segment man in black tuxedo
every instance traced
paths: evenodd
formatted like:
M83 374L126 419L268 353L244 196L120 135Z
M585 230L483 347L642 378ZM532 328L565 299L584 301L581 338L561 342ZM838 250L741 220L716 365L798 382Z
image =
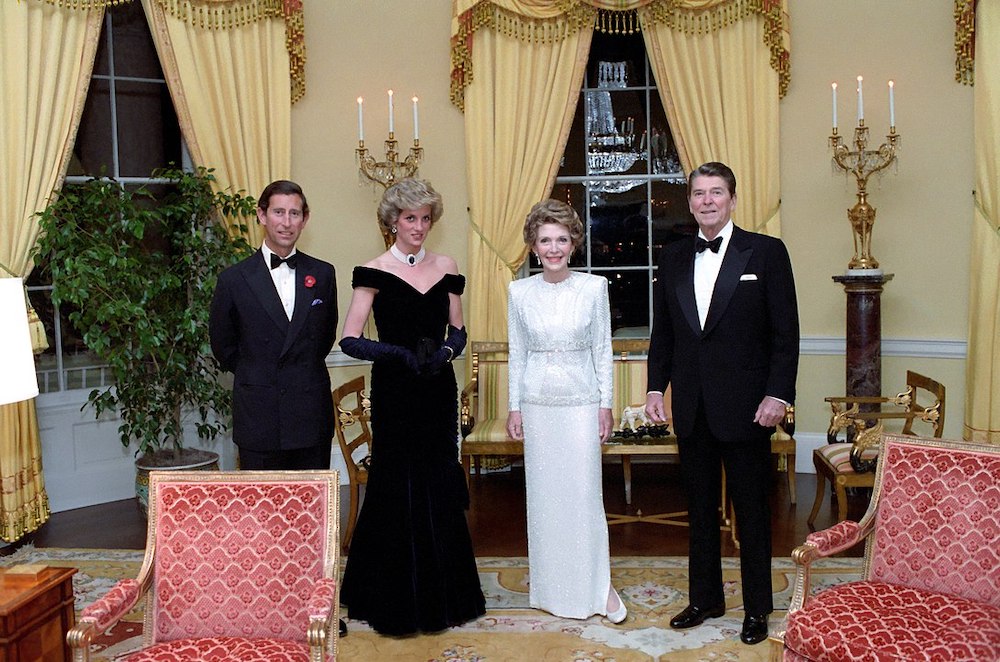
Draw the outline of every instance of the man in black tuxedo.
M301 188L294 182L280 179L266 186L258 201L257 217L266 232L262 246L254 255L224 270L219 276L211 307L210 336L213 353L224 369L234 373L233 402L233 438L238 448L241 469L286 470L329 469L334 423L330 379L325 360L334 343L338 319L335 273L332 265L296 250L296 243L309 218L309 207Z
M771 533L768 497L771 476L770 436L794 400L799 347L799 327L793 275L787 250L781 240L740 229L730 219L736 204L736 179L729 166L711 161L694 170L688 178L689 207L699 226L698 236L677 241L661 250L656 280L648 371L647 415L655 422L665 421L663 394L668 383L672 384L672 413L689 505L689 605L669 622L676 630L696 626L725 612L721 564L720 522L721 466L725 467L727 485L741 534L741 574L746 615L740 639L751 645L768 638L767 616L773 610L771 580Z

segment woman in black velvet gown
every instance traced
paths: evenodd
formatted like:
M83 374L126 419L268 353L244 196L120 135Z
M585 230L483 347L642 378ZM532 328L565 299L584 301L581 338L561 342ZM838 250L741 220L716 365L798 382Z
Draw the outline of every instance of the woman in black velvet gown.
M396 635L438 631L484 615L485 608L465 513L468 506L468 491L458 457L457 385L451 361L464 348L466 339L460 298L465 282L452 258L427 251L423 246L430 229L442 214L441 198L426 181L406 178L386 190L378 211L379 223L396 238L390 250L354 270L352 298L340 346L348 355L373 361L371 381L372 457L364 500L350 548L340 597L351 619L363 620L381 634ZM361 336L370 313L374 314L379 340L374 341Z

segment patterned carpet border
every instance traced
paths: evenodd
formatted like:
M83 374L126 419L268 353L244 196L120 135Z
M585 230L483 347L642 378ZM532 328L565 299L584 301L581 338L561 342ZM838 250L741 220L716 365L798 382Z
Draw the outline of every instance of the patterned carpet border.
M611 661L768 660L768 645L742 646L738 638L743 617L738 558L723 559L727 614L690 630L676 631L668 627L669 618L687 603L687 557L612 557L612 579L629 609L627 621L617 626L598 615L585 620L562 619L529 607L527 561L526 557L481 557L477 559L488 612L483 618L443 632L400 638L382 637L371 631L364 622L348 620L350 635L340 641L340 660L393 660L468 662L538 660ZM78 568L73 587L78 612L109 589L117 580L136 576L143 557L142 550L35 548L29 545L0 560L0 567L21 563L41 563ZM135 648L141 634L141 611L136 610L97 643L93 660L104 662ZM817 588L860 578L861 558L834 558L813 565L812 585ZM791 596L795 567L790 558L775 558L772 564L775 611L770 620L773 628L781 621Z

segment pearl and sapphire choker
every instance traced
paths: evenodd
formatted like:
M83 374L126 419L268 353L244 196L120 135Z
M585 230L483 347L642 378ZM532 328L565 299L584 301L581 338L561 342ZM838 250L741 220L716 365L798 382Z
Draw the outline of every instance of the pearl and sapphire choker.
M426 257L426 251L423 247L415 254L404 254L394 243L390 248L390 253L399 261L411 267L413 267L420 263Z

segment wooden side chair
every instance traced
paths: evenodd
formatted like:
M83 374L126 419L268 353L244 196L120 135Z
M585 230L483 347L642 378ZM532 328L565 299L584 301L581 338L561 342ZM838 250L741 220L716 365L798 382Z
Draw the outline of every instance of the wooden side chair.
M869 396L827 397L833 413L828 434L829 444L813 451L813 461L817 476L817 490L812 510L807 520L810 525L815 521L826 494L825 482L829 481L833 487L838 507L838 522L847 518L847 488L859 487L870 488L874 485L874 467L880 453L880 442L884 419L903 419L901 435L915 436L914 421L921 421L927 425L926 436L939 438L943 435L945 410L945 387L937 381L912 371L906 371L906 390L893 397ZM854 437L851 442L836 442L837 433L845 430ZM880 410L870 412L860 411L863 406L878 406Z
M335 412L335 432L348 473L350 493L349 510L342 547L344 552L348 551L356 523L361 495L361 486L368 483L368 464L371 452L372 437L370 429L370 401L365 390L365 376L359 376L332 390L332 395Z
M336 659L338 640L339 584L339 480L337 471L155 471L150 474L149 522L144 558L137 578L118 581L108 592L83 610L78 623L66 636L75 662L88 662L92 642L143 601L144 619L141 649L117 659L123 662L195 661L258 662L326 661Z

